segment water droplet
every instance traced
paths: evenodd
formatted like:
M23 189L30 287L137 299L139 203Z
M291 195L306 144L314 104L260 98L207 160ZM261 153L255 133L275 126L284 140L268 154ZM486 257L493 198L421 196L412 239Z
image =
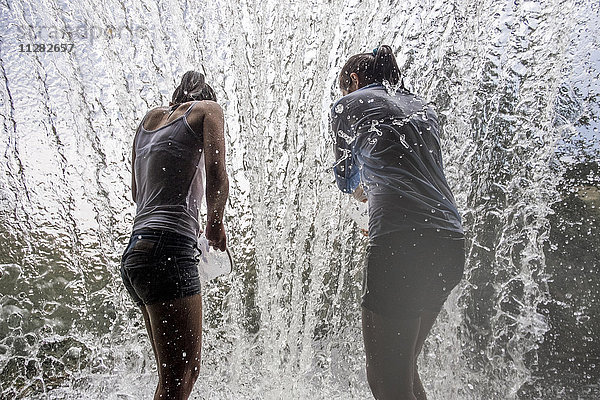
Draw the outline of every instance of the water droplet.
M166 168L164 167L161 169L164 171L166 171Z
M341 114L344 110L344 106L341 104L337 104L335 108L335 112L338 114Z

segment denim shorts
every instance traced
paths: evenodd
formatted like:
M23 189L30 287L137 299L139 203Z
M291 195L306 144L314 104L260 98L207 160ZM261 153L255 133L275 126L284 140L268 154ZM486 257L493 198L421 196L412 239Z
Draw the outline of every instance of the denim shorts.
M420 232L399 232L387 234L373 239L368 248L363 280L362 306L371 311L391 318L402 319L418 318L423 311L439 312L451 291L460 281L464 272L465 256L465 242L463 234L445 233L424 230Z
M194 295L201 292L201 288L198 270L198 264L200 252L197 247L197 240L173 232L156 230L140 230L133 232L126 249L121 259L121 276L125 286L137 306L153 304Z

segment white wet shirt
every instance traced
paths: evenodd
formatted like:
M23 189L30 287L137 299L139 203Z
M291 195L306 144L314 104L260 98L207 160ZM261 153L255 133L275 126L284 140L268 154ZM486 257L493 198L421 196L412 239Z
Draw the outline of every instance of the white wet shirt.
M353 193L360 183L368 199L369 207L369 237L373 238L387 233L418 230L438 230L463 235L463 230L460 217L454 199L444 175L440 145L438 120L435 111L424 100L402 88L390 94L382 84L375 83L357 90L345 96L333 105L331 115L331 122L334 135L336 160L334 172L338 186L344 193Z

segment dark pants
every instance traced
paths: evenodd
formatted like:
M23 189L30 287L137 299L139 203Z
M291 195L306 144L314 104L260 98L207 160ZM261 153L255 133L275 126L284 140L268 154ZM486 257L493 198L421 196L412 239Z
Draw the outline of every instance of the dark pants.
M439 312L450 292L458 283L463 275L465 259L464 237L458 234L429 231L401 232L388 234L372 239L368 249L367 260L364 275L362 305L369 310L388 317L406 319L419 317L423 311Z

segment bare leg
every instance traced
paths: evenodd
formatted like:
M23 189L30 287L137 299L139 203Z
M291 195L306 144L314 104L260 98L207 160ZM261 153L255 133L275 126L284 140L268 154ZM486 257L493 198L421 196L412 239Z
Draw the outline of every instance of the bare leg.
M152 331L150 323L150 319L145 305L141 305L140 308L142 312L146 329L148 334L149 338L156 361L157 359L158 361L158 356L156 350L155 344L154 343Z
M157 304L147 305L146 309L150 323L151 338L157 359L159 377L159 381L154 400L187 400L199 373L201 354L202 320L202 307L201 294L196 295Z
M413 388L414 394L417 400L428 400L418 372L417 359L423 347L424 342L428 335L439 313L439 312L424 311L421 315L421 320L415 350L415 360L414 379Z
M413 382L415 371L415 353L421 318L400 320L387 318L363 308L362 316L363 322L363 335L367 361L367 377L372 393L377 400L416 400L413 390Z

